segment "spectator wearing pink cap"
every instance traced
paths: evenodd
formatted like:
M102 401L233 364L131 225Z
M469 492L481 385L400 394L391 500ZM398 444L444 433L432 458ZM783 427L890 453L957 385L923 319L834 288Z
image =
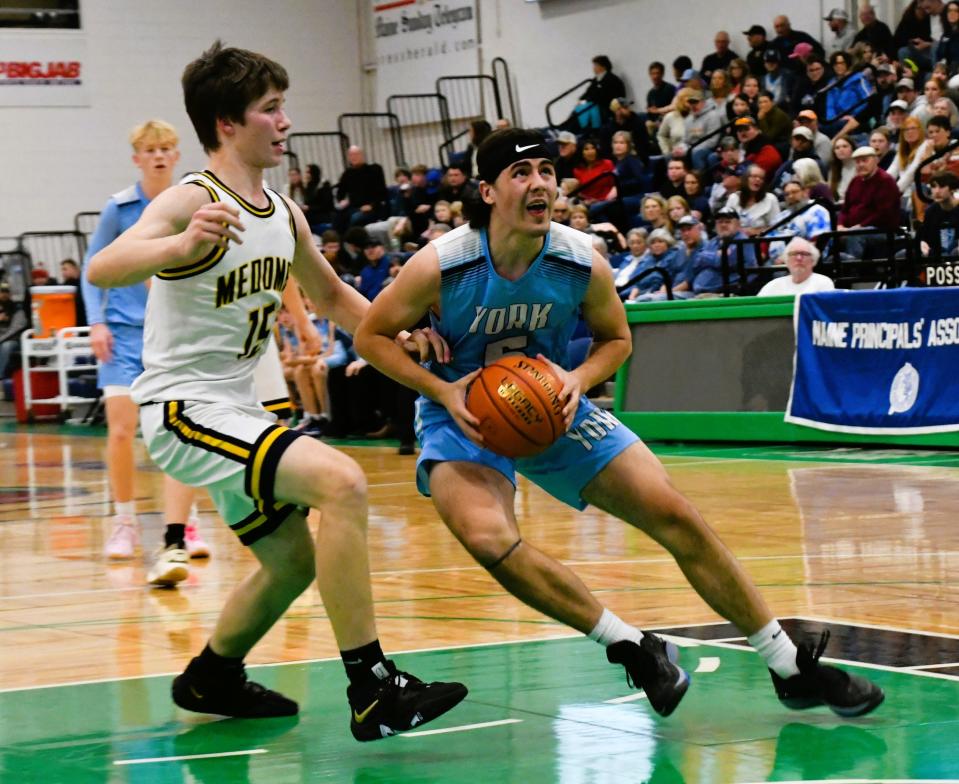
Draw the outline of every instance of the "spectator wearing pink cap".
M815 51L811 44L803 42L797 44L789 55L789 60L797 60L802 64L802 69L796 69L799 70L805 69L811 56L815 54Z

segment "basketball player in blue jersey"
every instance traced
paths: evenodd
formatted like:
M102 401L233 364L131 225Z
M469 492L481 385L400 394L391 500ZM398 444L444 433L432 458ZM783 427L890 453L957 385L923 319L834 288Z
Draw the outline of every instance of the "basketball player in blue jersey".
M140 538L134 499L135 456L134 446L138 409L130 395L130 388L143 369L141 358L147 287L145 283L103 290L91 285L84 274L81 278L87 321L91 328L92 349L100 363L98 382L103 397L108 432L106 458L109 483L115 509L111 533L103 550L111 560L126 560L132 558ZM150 120L134 128L130 135L134 164L142 171L141 181L110 197L101 214L87 251L86 261L135 223L151 200L171 185L175 166L179 159L178 134L172 126L160 120ZM165 547L148 572L148 582L160 585L172 585L188 577L187 557L209 557L209 548L199 535L193 489L165 475L164 482Z
M793 709L825 704L841 716L860 716L879 706L884 693L868 680L819 662L823 646L795 645L781 628L748 576L694 507L672 485L664 468L647 447L611 414L597 409L582 393L607 378L630 356L631 337L609 266L593 249L588 235L549 221L557 192L554 166L540 134L507 128L490 135L477 150L481 203L473 208L470 221L420 250L373 303L355 335L357 351L383 372L419 391L418 432L422 448L416 476L420 491L431 496L444 522L470 553L508 591L532 607L604 644L609 662L624 665L630 682L643 688L656 712L669 716L685 693L691 679L679 666L675 646L631 626L603 607L574 572L522 538L514 512L515 470L575 509L592 504L645 532L670 552L694 588L715 611L739 627L767 662L779 699ZM547 358L561 381L567 433L541 455L513 461L484 449L476 418L465 408L465 389L483 366L508 352ZM421 367L394 344L390 337L427 314L453 354L448 363ZM581 311L594 337L592 354L576 369L568 368L567 343Z
M315 246L305 216L292 200L263 188L263 171L282 162L290 123L283 105L289 77L282 66L260 54L216 44L186 68L182 80L187 111L208 157L208 168L155 197L135 225L91 260L88 277L97 286L131 285L154 275L147 310L143 358L145 370L133 387L134 398L141 406L141 427L151 456L162 469L187 484L207 487L221 516L259 562L259 568L239 584L228 599L205 648L172 683L175 704L192 711L251 718L297 714L297 702L248 680L242 660L315 577L346 668L351 732L357 740L370 741L416 727L448 711L465 697L467 688L457 683L426 683L398 670L383 654L376 634L367 550L367 481L356 461L320 442L274 423L275 417L256 402L253 369L269 342L285 286L293 271L319 312L352 332L370 304L341 280ZM306 523L304 506L322 512L315 547ZM425 355L429 338L420 333L414 348Z

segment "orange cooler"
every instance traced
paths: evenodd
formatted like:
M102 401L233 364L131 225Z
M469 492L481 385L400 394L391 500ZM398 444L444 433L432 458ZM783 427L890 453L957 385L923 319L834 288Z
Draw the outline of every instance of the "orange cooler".
M41 338L52 337L60 328L76 326L75 288L71 286L32 286L30 290L34 319L35 337Z

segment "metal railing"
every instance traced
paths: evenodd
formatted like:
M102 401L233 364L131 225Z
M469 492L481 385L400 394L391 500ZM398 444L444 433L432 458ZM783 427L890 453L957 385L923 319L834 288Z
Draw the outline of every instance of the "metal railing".
M925 167L939 159L944 157L959 147L959 139L953 139L941 150L935 152L930 156L922 160L916 170L916 174L914 180L915 192L917 196L923 203L928 204L932 202L931 196L926 193L922 187L926 184L921 182L920 173Z
M288 149L284 154L281 165L264 170L264 179L268 187L277 192L285 194L288 192L289 178L289 172L291 168L301 168L299 162L298 156Z
M396 167L408 165L404 150L402 130L397 116L388 112L356 112L341 114L338 118L338 129L341 135L349 140L350 145L357 145L364 150L368 162L380 164L388 181L392 181L392 174Z
M20 247L31 258L31 269L42 268L46 270L52 278L56 279L59 273L59 264L66 259L72 259L80 265L85 253L85 238L83 234L77 231L55 231L43 232L23 232L18 239Z
M429 166L442 165L443 161L440 150L445 142L453 136L447 99L439 93L390 95L387 100L387 113L396 116L403 130L403 145L409 164L421 164Z
M493 124L499 118L505 116L498 83L493 76L482 74L478 75L460 75L442 76L436 79L435 91L445 97L448 103L450 117L454 124L453 131L456 133L458 124L478 119L486 119Z
M513 126L521 125L521 121L515 106L513 92L511 77L508 64L504 58L497 56L491 62L491 69L497 85L500 85L500 93L505 92L509 109L509 115L501 114L500 116L509 120Z
M872 92L848 109L836 116L821 119L819 123L830 123L846 115L854 115L859 108L867 104L875 94L876 70L872 64L865 64L855 68L840 79L827 85L816 92L816 98L821 101L822 112L825 116L827 94L842 86L852 78L859 75L868 70L872 73Z
M621 296L635 286L645 278L657 273L661 275L663 279L663 284L666 290L666 296L667 300L674 300L671 274L668 268L656 266L641 271L631 278L624 284L616 287L617 293Z
M593 78L586 78L558 95L549 101L545 107L545 112L547 120L547 125L551 128L556 128L561 124L555 121L552 115L552 110L555 105L570 95L591 82ZM574 108L570 111L578 115L581 111L588 111L590 107L584 107L580 109Z
M287 141L290 151L296 156L304 173L309 164L316 164L320 166L322 179L337 182L346 167L346 152L350 143L349 138L339 131L329 131L327 132L302 132L289 134Z
M769 227L763 230L760 235L765 237L779 228L790 223L796 217L806 212L816 205L821 206L825 208L830 215L830 227L833 232L837 227L837 222L838 210L834 204L819 197L816 197L806 202L803 206L796 210L786 214Z
M838 288L849 288L865 284L875 284L889 288L913 284L918 278L918 269L915 256L915 246L909 234L900 228L890 229L866 228L824 232L812 240L821 251L820 269L831 277ZM771 278L777 273L785 270L785 266L765 264L770 243L780 241L788 243L795 235L764 235L752 237L724 238L721 245L720 260L723 283L723 296L755 294L759 287L757 280ZM864 236L873 237L877 240L868 258L851 257L843 251L844 239ZM756 264L746 264L745 248L754 246L753 256ZM729 248L736 248L735 265L729 261ZM738 281L734 287L731 283L733 272L737 273Z

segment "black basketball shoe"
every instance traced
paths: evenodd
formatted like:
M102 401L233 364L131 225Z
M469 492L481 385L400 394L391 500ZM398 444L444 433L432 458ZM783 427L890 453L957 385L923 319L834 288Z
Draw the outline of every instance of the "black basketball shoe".
M634 688L641 687L655 711L663 716L668 716L673 712L688 689L691 679L688 673L678 666L678 650L675 646L648 632L643 632L643 637L639 644L629 640L620 641L606 648L609 663L624 665L627 675L627 683Z
M772 678L779 700L789 708L799 710L825 705L838 715L845 717L853 717L865 715L880 705L884 699L884 692L880 687L865 678L819 662L830 636L829 630L824 630L815 649L810 643L799 644L796 663L801 673L785 680L770 669Z
M350 728L355 739L362 742L382 739L424 724L447 712L464 699L468 692L464 684L438 682L424 683L413 675L399 671L391 661L387 661L385 666L377 665L384 672L379 672L380 684L372 694L361 695L353 685L348 687L347 694L351 710Z
M239 718L269 718L294 715L298 713L298 706L296 702L249 679L242 664L226 667L219 672L211 674L198 667L194 658L183 673L175 678L172 685L172 698L176 705L187 710Z

